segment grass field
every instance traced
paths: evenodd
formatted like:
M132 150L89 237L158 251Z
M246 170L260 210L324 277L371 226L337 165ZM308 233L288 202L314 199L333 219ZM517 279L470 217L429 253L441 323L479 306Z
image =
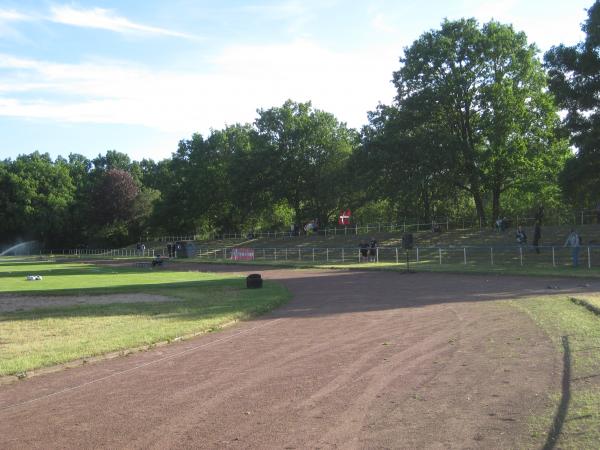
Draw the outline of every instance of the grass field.
M585 449L598 448L600 438L600 317L565 297L551 297L535 298L512 302L519 308L527 312L546 332L554 342L558 351L564 355L568 351L566 360L569 367L568 379L563 380L562 391L549 394L549 407L546 415L532 418L531 425L531 432L533 436L547 435L552 427L556 436L555 448L574 449ZM588 299L597 301L598 296Z
M24 311L0 313L0 375L19 374L36 369L112 352L144 346L217 329L225 324L265 312L285 302L290 296L281 285L266 282L262 290L245 289L245 280L240 277L206 273L107 267L81 264L23 263L21 264L0 264L0 292L45 296L48 307ZM173 297L176 301L144 303L116 303L105 305L86 304L73 306L52 307L52 298L58 295L120 294L133 292ZM27 274L42 275L43 281L25 281Z

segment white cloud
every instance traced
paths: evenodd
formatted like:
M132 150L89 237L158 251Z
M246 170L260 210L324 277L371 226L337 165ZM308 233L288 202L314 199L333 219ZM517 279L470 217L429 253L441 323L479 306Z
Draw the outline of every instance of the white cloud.
M231 46L212 61L212 66L203 73L163 71L126 63L110 61L94 61L77 64L62 64L0 55L0 87L0 116L50 119L64 123L102 123L142 125L186 137L197 131L206 133L209 128L221 128L226 124L254 121L257 109L280 105L288 98L298 101L312 100L315 107L331 112L351 126L358 127L366 123L366 112L375 108L379 101L390 103L394 93L389 80L397 65L397 52L395 48L372 48L346 53L331 52L311 41L295 41L287 44L259 46Z
M102 29L120 33L127 33L150 34L177 37L192 39L198 39L198 37L192 35L162 28L139 24L117 15L110 10L101 8L85 9L77 9L67 5L51 6L51 15L49 19L54 22L81 27Z
M31 19L32 18L24 14L14 10L10 10L0 9L0 22L17 21L26 21Z

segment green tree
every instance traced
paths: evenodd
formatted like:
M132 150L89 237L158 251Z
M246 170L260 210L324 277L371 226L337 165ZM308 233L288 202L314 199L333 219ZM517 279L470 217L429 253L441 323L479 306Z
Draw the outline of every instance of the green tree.
M0 167L0 184L1 188L0 203L0 220L3 238L8 240L20 238L25 239L31 238L39 240L47 246L52 246L65 238L66 227L68 220L68 209L74 197L75 189L66 162L60 158L54 163L49 155L35 152L29 155L18 156L14 161L6 160Z
M484 222L486 215L484 201L489 195L492 201L492 216L498 216L501 194L528 176L548 154L563 154L566 146L558 144L554 131L558 120L551 97L545 90L545 75L540 63L535 56L537 51L534 45L528 44L524 33L514 31L511 26L491 21L480 28L474 19L462 19L457 21L444 21L440 30L427 31L405 51L400 70L394 73L393 81L398 91L395 107L424 120L419 129L427 129L428 152L443 153L449 179L472 196L479 218Z
M283 106L258 111L259 116L255 122L261 146L268 156L268 176L275 202L286 200L294 211L294 219L297 224L308 217L315 217L326 221L334 216L348 190L347 163L352 152L358 142L358 134L339 122L332 114L314 109L310 103L297 103L287 100Z
M598 201L597 194L600 190L600 107L600 2L596 1L588 11L588 18L581 28L586 34L585 40L574 46L559 45L550 49L545 55L545 62L548 69L550 90L555 96L559 106L567 112L562 123L570 134L571 142L578 148L578 153L569 160L560 176L566 195L577 205L582 207L593 205Z

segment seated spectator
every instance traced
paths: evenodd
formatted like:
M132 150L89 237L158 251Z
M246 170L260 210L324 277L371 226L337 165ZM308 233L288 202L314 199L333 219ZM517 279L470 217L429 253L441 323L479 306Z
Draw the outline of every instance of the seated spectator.
M522 229L521 226L518 226L518 229L516 235L516 239L518 244L521 245L526 245L527 243L527 237L525 233Z

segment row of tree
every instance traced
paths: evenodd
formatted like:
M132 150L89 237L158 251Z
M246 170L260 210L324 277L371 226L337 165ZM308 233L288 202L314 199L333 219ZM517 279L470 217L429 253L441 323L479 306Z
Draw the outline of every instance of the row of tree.
M599 103L600 73L600 7L598 1L590 8L585 26L586 40L575 47L555 46L545 56L545 64L538 60L535 46L528 43L526 35L495 21L480 26L473 18L443 22L440 29L428 31L406 49L392 80L398 92L392 105L379 105L369 116L369 123L360 131L350 129L331 114L314 108L311 104L288 101L281 106L258 111L255 123L231 126L182 141L171 158L161 161L131 161L127 155L112 150L91 160L77 154L54 160L37 152L0 162L0 240L6 243L19 239L39 239L48 246L119 245L157 234L246 231L261 228L278 228L317 217L322 223L335 221L338 210L351 207L362 220L397 220L401 217L414 217L428 222L440 217L476 217L488 224L500 215L523 214L541 204L553 208L592 207L598 200L593 194L600 191ZM561 123L557 113L560 108L568 112Z

